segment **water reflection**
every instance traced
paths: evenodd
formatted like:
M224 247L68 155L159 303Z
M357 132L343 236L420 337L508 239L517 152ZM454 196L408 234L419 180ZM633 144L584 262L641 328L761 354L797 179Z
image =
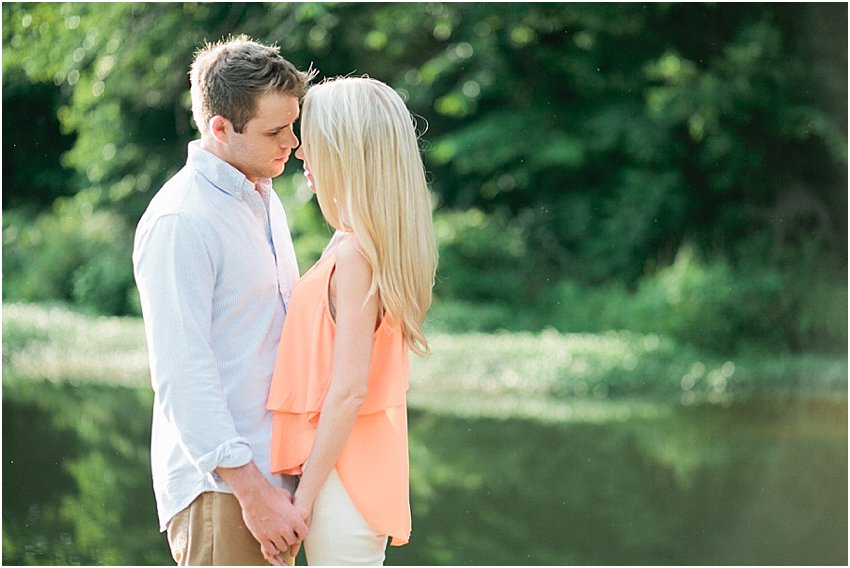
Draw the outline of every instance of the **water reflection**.
M845 564L847 556L847 401L793 401L752 402L727 408L712 406L676 409L626 421L541 426L529 422L449 419L431 415L414 415L414 496L413 508L419 512L412 545L391 558L398 563L511 564Z
M3 387L3 564L163 565L170 561L164 537L158 533L150 478L148 450L152 396L147 390L84 384L77 386L44 382L15 381Z
M753 401L730 406L660 407L657 413L637 413L627 420L549 423L515 419L460 418L421 411L410 412L414 532L410 546L388 550L388 564L424 565L705 564L846 564L847 555L847 405L844 397L835 399ZM151 397L146 390L88 385L77 386L11 381L3 391L3 564L169 564L165 538L157 532L147 455Z

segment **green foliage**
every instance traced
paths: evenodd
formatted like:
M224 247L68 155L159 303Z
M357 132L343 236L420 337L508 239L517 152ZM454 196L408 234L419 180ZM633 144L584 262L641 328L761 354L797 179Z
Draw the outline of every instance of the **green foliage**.
M138 309L127 259L134 225L156 189L184 163L186 143L193 137L186 71L194 50L205 41L240 32L280 45L284 55L302 69L312 64L323 76L371 74L400 90L416 117L435 201L441 260L436 290L442 306L432 321L465 329L536 329L549 324L561 329L659 329L680 339L726 349L761 337L766 346L836 348L847 329L832 313L846 313L847 223L846 4L739 4L383 3L3 3L4 199L4 298L73 300L107 313L133 313ZM292 166L275 184L286 204L302 270L316 258L330 233ZM792 189L821 213L813 222L804 208L781 205ZM737 252L753 239L769 244L744 260Z
M649 325L653 313L660 331L702 348L728 352L740 348L742 343L757 343L764 347L783 348L790 335L783 330L790 322L790 309L783 297L783 281L776 271L749 272L745 275L735 273L727 264L717 261L706 263L700 260L693 248L685 247L678 254L673 264L660 270L655 276L642 283L638 294L651 309L641 326Z
M61 133L57 110L61 102L59 89L51 83L32 83L20 70L3 75L3 137L6 142L3 147L3 209L16 208L39 211L49 210L53 200L60 196L69 195L78 190L78 179L73 170L62 165L62 154L72 148L75 136Z
M439 251L440 265L434 291L440 295L482 303L523 298L532 267L527 259L526 241L517 224L497 215L486 216L479 210L472 209L465 212L438 215L435 220L435 231L440 246Z
M640 279L633 291L616 282L591 287L568 279L548 287L534 303L525 303L511 298L501 301L480 302L460 291L449 293L435 302L428 320L431 329L442 331L476 332L539 330L548 326L564 332L601 333L610 330L627 330L638 333L659 334L710 352L727 353L755 348L781 351L786 349L843 352L847 343L847 293L846 276L834 274L825 262L818 266L813 258L810 263L785 272L764 265L744 266L717 259L705 259L691 246L684 246L671 263ZM504 264L511 261L506 254Z
M614 278L633 284L648 262L670 261L681 244L691 238L702 246L746 234L756 209L770 204L788 182L821 161L827 177L839 184L846 159L846 134L803 94L811 77L804 61L813 54L794 28L795 17L823 25L824 13L720 6L531 5L520 10L511 5L502 15L483 16L486 8L441 8L453 16L452 45L424 66L442 70L433 83L444 78L455 98L467 91L468 106L450 113L437 103L430 163L434 170L435 188L449 206L477 205L487 211L505 207L515 215L527 210L551 212L540 216L528 244L540 253L547 270L590 284ZM839 206L844 198L822 177L814 193ZM838 101L846 98L833 81L827 85ZM729 213L751 207L744 216Z
M809 250L793 256L794 268L787 280L786 296L795 316L790 325L793 330L794 347L818 351L831 350L847 352L848 338L848 295L847 272L834 266L829 256L825 257L821 251Z
M442 297L436 297L428 314L426 322L427 330L449 333L486 332L487 333L510 329L525 329L517 317L522 314L504 303L479 303Z
M131 258L132 240L125 221L109 210L96 210L84 199L85 193L73 198L56 199L52 213L43 214L31 223L12 213L5 213L3 219L3 247L4 297L30 301L58 300L71 301L100 313L117 314L138 313L138 307L129 291L134 287Z

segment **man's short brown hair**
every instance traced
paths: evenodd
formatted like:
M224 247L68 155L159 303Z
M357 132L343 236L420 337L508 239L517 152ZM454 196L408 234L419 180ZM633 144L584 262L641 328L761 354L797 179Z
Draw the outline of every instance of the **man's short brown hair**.
M203 134L207 130L209 121L213 116L220 115L231 121L236 132L241 132L254 113L257 99L268 92L286 94L301 99L305 94L309 83L316 74L314 70L300 71L291 63L282 57L277 46L262 45L243 34L213 43L208 43L196 53L190 71L190 77L193 115L198 128Z

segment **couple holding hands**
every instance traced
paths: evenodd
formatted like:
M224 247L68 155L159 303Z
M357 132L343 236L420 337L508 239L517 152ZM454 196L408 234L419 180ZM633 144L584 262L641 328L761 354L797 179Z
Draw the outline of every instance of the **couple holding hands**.
M430 202L413 119L397 92L375 79L348 77L308 85L316 73L296 70L276 49L241 36L205 46L196 55L190 71L192 110L202 138L189 144L187 164L157 192L137 226L133 253L134 271L142 305L154 393L151 452L153 479L161 530L166 530L173 557L180 565L291 565L302 544L310 565L382 565L387 544L405 545L411 532L406 397L410 369L409 352L428 353L423 324L430 302L437 261ZM284 209L271 184L294 154L303 164L305 177L328 224L336 230L318 262L300 276ZM300 117L301 142L293 130Z

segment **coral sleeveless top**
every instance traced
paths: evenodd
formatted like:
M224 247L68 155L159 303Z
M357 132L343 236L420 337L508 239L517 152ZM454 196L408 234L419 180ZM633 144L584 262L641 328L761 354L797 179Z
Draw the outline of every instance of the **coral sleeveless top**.
M393 547L408 543L411 527L406 397L410 367L408 350L400 329L393 326L389 317L384 317L374 334L367 393L350 436L337 461L336 470L352 501L367 523L381 534L390 535ZM334 241L324 255L299 281L293 290L283 330L267 406L273 413L271 448L271 469L273 473L301 475L303 465L310 455L323 403L331 381L335 326L328 299L330 280L336 265Z

